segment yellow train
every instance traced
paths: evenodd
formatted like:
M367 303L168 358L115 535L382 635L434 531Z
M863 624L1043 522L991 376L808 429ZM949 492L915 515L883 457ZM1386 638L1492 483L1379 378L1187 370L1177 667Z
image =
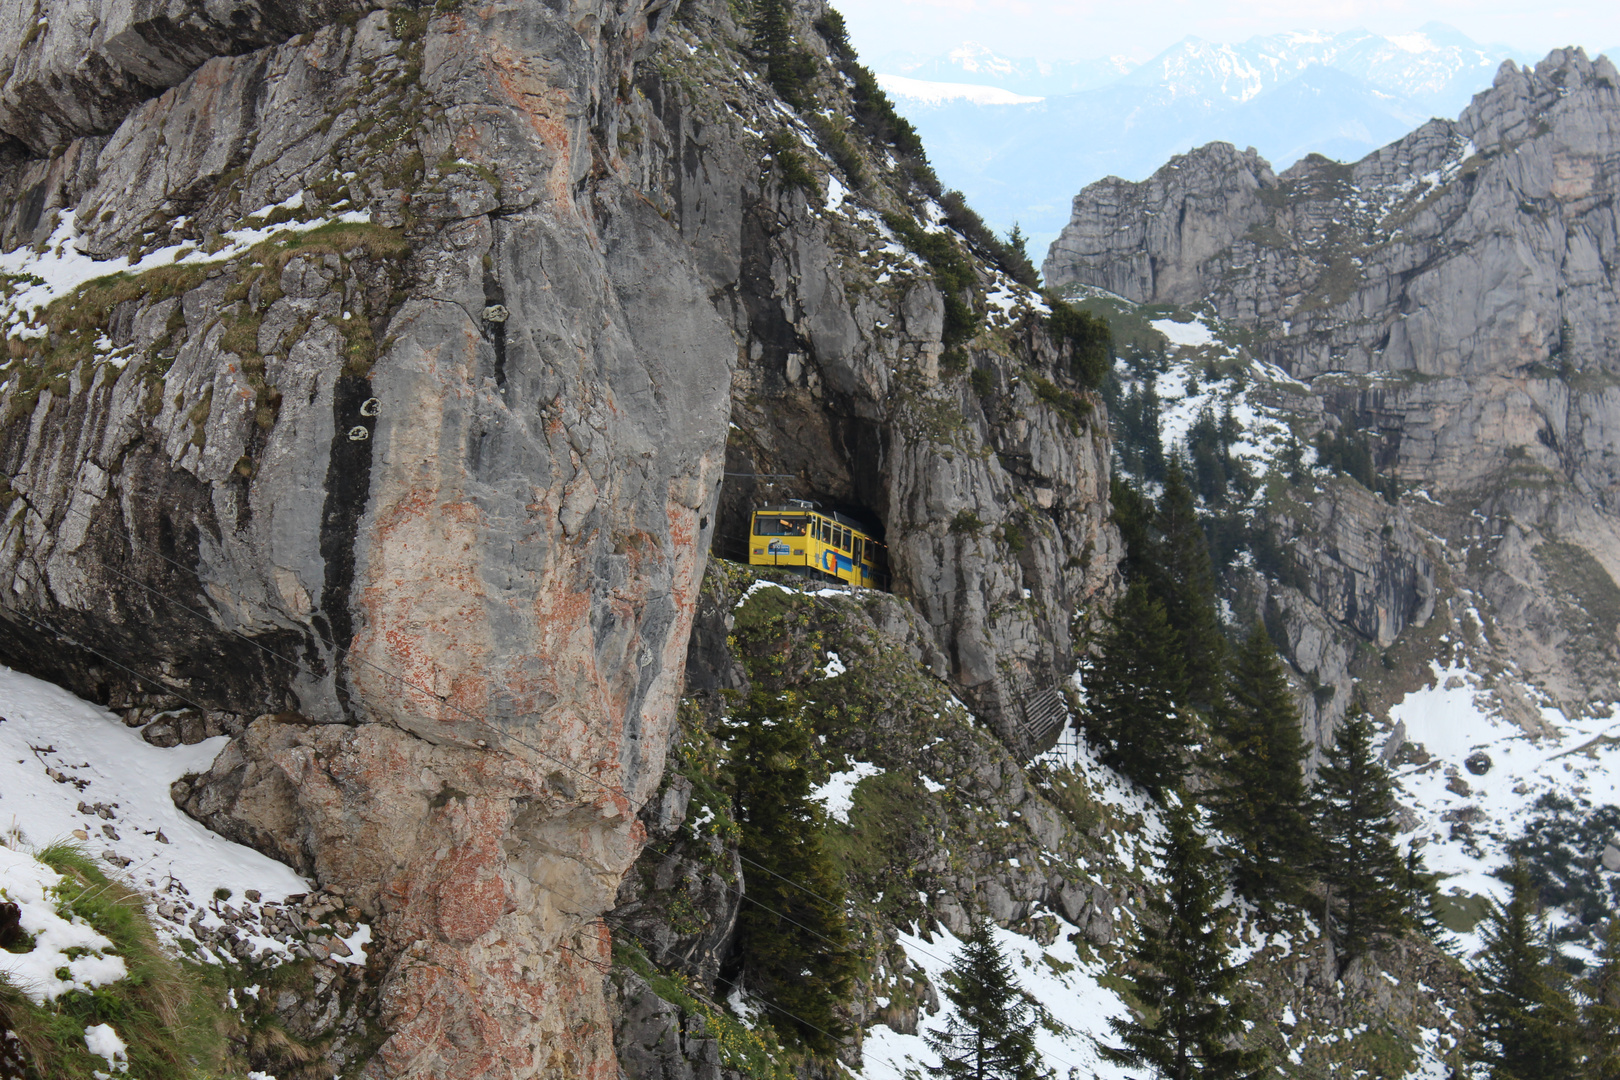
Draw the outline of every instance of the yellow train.
M759 565L793 568L809 576L865 587L884 587L887 579L883 546L861 530L857 524L839 513L822 511L815 503L796 500L785 503L759 507L752 516L749 563Z

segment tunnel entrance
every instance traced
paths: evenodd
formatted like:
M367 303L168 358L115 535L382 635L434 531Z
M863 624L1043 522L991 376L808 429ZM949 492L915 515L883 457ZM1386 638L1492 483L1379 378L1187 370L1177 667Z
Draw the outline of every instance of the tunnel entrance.
M712 549L715 555L738 562L799 569L809 577L889 590L890 570L886 543L887 484L883 427L874 421L834 411L767 408L747 399L735 403ZM789 521L787 526L765 522L765 528L801 528L799 538L756 531L758 512L768 509Z
M721 510L711 551L728 560L789 571L819 582L889 590L891 581L883 521L867 507L830 498L818 499L813 491L804 491L793 476L727 472L721 498Z

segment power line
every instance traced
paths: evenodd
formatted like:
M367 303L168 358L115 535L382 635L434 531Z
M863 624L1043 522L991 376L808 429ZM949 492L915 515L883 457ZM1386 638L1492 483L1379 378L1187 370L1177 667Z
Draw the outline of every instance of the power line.
M205 715L207 708L180 694L167 684L157 679L142 674L84 643L38 619L22 609L4 609L32 624L36 630L40 630L85 651L126 672L135 678L159 687L166 693L178 699Z
M604 781L576 768L561 758L510 733L501 732L488 723L484 718L478 717L451 703L441 696L436 694L376 665L366 661L372 667L386 675L395 678L400 682L424 693L428 693L443 704L499 736L517 743L559 765L596 784L610 795L614 795L628 803L629 798L622 788L609 787ZM212 627L222 630L260 649L269 655L294 666L303 671L303 665L279 654L253 639L229 627L217 627L205 613L181 602L165 593L150 588L142 584L143 588L157 597L173 604L181 609L206 622ZM825 935L779 911L748 895L742 889L726 884L726 888L735 890L739 898L756 906L778 918L807 932L834 948L855 956L861 955L858 951L851 949L846 945L834 941ZM169 690L165 684L141 675L133 670L109 658L104 654L58 632L56 636L107 660L128 673ZM700 864L693 862L671 851L648 844L644 849L649 848L667 857L683 863L701 871L709 869ZM837 906L829 899L799 885L797 886L830 906ZM204 713L209 710L182 696L181 700ZM154 553L181 569L185 568L164 556L159 552ZM134 581L134 579L114 569L113 572L128 580ZM131 536L130 541L147 548L147 545ZM338 652L349 652L348 647L334 646ZM782 877L762 867L775 876ZM231 594L234 599L241 599ZM25 613L24 618L30 618Z
M631 801L621 787L615 787L514 734L500 730L483 718L471 713L438 694L367 659L359 658L359 662L400 684L422 693L499 737L517 743L590 782L627 803ZM217 629L240 639L301 672L308 671L301 662L286 657L231 627L217 625L208 615L103 563L107 569ZM837 950L856 956L862 954L748 895L744 890L721 879L723 888L734 891L737 897L808 933ZM161 681L142 675L91 647L47 626L47 630L65 641L103 659L136 678L154 684L204 714L210 710L181 695ZM801 883L774 871L739 853L739 859L792 886L833 908L842 906ZM667 849L650 843L643 847L706 874L712 869ZM127 539L183 572L197 577L195 572L130 534ZM351 647L332 643L334 658L345 653L354 659ZM915 951L939 963L950 964L947 959L919 948ZM89 514L77 509L70 500L63 509L91 521ZM817 605L836 610L825 598L803 593ZM37 626L42 625L21 609L10 609ZM44 522L44 516L26 500L24 505ZM242 599L226 591L234 600ZM133 499L134 493L124 492Z
M762 998L755 998L758 1003L826 1036L836 1044L838 1037L823 1028L777 1005ZM605 916L602 921L612 928L633 938L644 946L656 950L657 946L632 930L625 926L619 925L613 920ZM895 1059L871 1055L903 1075L906 1071ZM739 984L734 981L728 982L722 979L716 981L740 990ZM868 1054L863 1046L862 1051L863 1059Z

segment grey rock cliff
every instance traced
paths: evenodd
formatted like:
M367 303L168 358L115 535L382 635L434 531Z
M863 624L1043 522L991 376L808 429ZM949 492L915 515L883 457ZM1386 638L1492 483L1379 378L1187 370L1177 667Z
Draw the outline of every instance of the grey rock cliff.
M202 4L177 0L84 0L46 5L36 0L8 0L0 12L0 130L40 154L65 147L75 137L112 132L135 105L183 81L210 58L247 52L389 5L381 0L317 0L308 3L277 0L210 0Z
M931 213L879 150L865 149L867 182L845 174L752 71L726 5L638 5L580 1L410 8L223 5L185 11L187 34L157 33L175 13L107 2L77 20L7 8L0 35L12 67L0 104L0 250L58 261L90 255L111 271L162 251L164 265L84 284L9 331L0 438L0 658L139 716L181 705L246 721L209 771L175 787L188 812L350 897L372 924L382 1046L364 1068L376 1077L611 1076L615 1067L606 997L607 912L646 835L645 807L659 789L709 547L724 553L754 501L792 495L860 507L884 528L897 588L924 615L918 655L1020 754L1032 749L1023 721L1073 668L1069 623L1110 589L1118 541L1107 519L1106 424L1029 297L1000 309L985 298L1005 283L982 265L965 297L987 321L943 367L944 300L924 262L899 250L881 215ZM799 141L815 182L785 185L761 135L782 129ZM844 84L825 66L818 85L847 113Z
M1420 625L1432 609L1437 580L1481 602L1497 664L1514 668L1573 710L1604 694L1620 664L1612 596L1620 571L1620 461L1615 455L1620 295L1616 194L1620 187L1620 76L1609 61L1559 49L1531 70L1507 64L1456 121L1435 120L1353 165L1309 157L1278 176L1253 154L1215 143L1177 159L1141 185L1107 180L1077 195L1072 222L1051 250L1044 269L1052 283L1099 287L1140 303L1201 305L1251 336L1256 353L1310 386L1307 428L1367 432L1378 467L1413 493L1393 520L1372 507L1352 512L1331 499L1304 515L1320 519L1302 566L1306 596L1354 638L1385 648L1406 625ZM1337 583L1358 582L1344 598Z
M131 112L113 132L19 164L6 215L9 245L39 239L76 213L79 250L101 255L187 242L205 250L257 208L303 201L288 234L249 255L141 275L103 312L84 302L103 344L58 364L84 341L58 319L20 355L5 403L7 659L113 704L172 698L260 717L183 796L194 814L354 897L376 928L385 1044L367 1067L374 1076L581 1075L612 1067L599 962L608 942L577 914L605 909L639 845L636 811L658 784L717 496L735 345L676 230L602 163L602 110L648 40L648 15L584 3L562 13L526 3L437 16L379 12L263 51L214 60ZM538 999L523 971L539 968L549 991ZM314 224L365 210L371 223Z

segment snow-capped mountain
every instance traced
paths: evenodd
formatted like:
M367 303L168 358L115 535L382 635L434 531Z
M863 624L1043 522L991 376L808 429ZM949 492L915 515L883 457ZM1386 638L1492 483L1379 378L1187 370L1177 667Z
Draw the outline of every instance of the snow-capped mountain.
M1045 98L1019 94L1006 88L972 83L927 81L903 76L880 75L877 81L891 97L921 104L940 105L959 102L968 104L997 106L1035 104L1041 102Z
M1075 93L1111 84L1136 68L1137 63L1124 55L1065 61L1053 61L1005 57L980 44L965 42L942 55L928 56L906 52L895 52L880 56L871 64L876 71L927 82L962 83L990 85L1027 96L1049 96Z
M1031 239L1031 251L1041 251L1063 225L1072 192L1107 175L1140 180L1171 155L1217 139L1255 148L1281 168L1312 152L1352 161L1432 116L1456 116L1505 60L1524 60L1507 46L1479 44L1445 24L1430 23L1410 33L1386 37L1366 31L1274 33L1231 44L1188 37L1139 67L1119 58L1052 63L1001 56L979 45L965 44L940 57L891 54L875 62L888 92L922 135L944 184L962 189L991 225L1004 231L1017 221ZM1042 99L1018 102L992 92Z
M1241 43L1213 43L1191 36L1124 76L1120 82L1128 85L1165 87L1175 98L1245 102L1314 68L1329 68L1348 74L1381 91L1455 113L1466 100L1466 95L1485 84L1500 62L1513 54L1504 47L1479 45L1449 26L1432 22L1409 34L1385 37L1362 30L1339 32L1293 32L1255 37Z

